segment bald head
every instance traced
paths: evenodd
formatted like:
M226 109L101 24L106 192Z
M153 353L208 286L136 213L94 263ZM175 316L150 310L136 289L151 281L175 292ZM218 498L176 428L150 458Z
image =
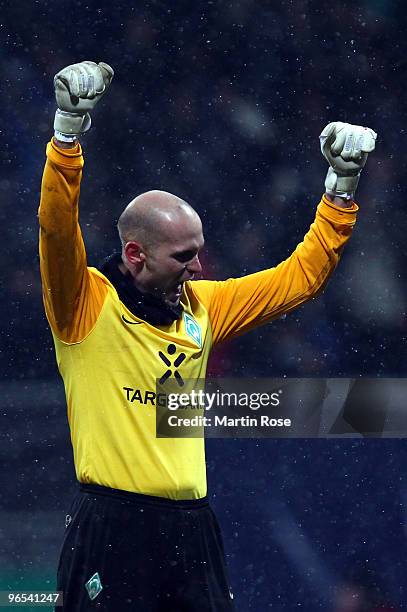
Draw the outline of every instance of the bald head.
M146 248L163 241L172 241L184 228L188 229L191 224L196 225L200 220L195 210L186 202L173 194L164 191L154 190L143 193L130 202L121 215L118 222L119 235L123 246L128 242L133 241L139 242Z
M169 306L176 306L180 301L183 290L184 283L193 279L203 271L198 256L204 244L201 220L195 210L186 202L174 195L167 192L155 190L138 195L126 208L118 220L118 228L122 244L122 263L118 265L123 274L130 274L137 289L143 293L149 293L164 300Z

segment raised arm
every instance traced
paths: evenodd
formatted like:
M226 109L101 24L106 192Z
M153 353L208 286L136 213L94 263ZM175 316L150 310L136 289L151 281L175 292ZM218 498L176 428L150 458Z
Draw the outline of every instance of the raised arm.
M54 81L58 106L54 124L55 136L47 147L47 157L42 180L39 214L40 230L40 264L45 310L53 332L63 341L70 343L82 340L92 328L103 304L107 289L102 280L88 270L84 245L78 221L78 209L83 163L82 150L77 138L91 126L88 111L92 109L110 82L113 75L103 64L103 70L91 62L84 62L66 68L57 74Z
M291 256L277 266L245 277L218 282L208 281L199 281L191 283L192 290L208 311L212 328L213 342L217 343L237 336L292 310L315 296L323 289L339 260L343 248L350 236L356 220L357 205L352 201L361 171L366 162L367 153L373 150L376 136L372 130L337 122L327 126L321 134L321 149L330 165L325 183L326 191L318 207L315 219L306 235Z

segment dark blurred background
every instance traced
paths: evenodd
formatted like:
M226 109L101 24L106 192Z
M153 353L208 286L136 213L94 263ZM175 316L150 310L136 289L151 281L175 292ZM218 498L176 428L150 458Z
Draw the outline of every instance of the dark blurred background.
M53 75L66 65L86 59L111 63L116 73L111 89L93 114L93 130L83 139L85 165L81 196L81 221L90 265L96 265L119 246L115 224L124 206L138 193L155 188L168 190L191 202L203 218L207 240L203 260L206 278L227 278L273 266L290 254L311 224L328 168L319 150L318 134L329 121L339 120L369 126L378 132L377 150L369 160L358 189L359 221L339 266L323 295L294 313L219 349L212 357L211 372L232 376L404 377L406 370L406 256L405 173L407 56L405 6L402 1L371 0L324 3L310 0L173 2L38 1L0 2L1 80L1 307L0 366L2 370L0 416L0 588L52 588L66 510L75 488L62 384L55 363L52 341L42 307L37 250L37 210L46 143L51 136L54 111ZM401 609L406 607L406 450L404 440L209 440L207 451L210 494L223 527L238 612L293 609L347 611Z

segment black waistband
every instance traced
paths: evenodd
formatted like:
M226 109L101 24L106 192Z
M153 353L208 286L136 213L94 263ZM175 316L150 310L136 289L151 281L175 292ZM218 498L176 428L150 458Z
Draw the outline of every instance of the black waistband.
M206 496L200 499L184 500L172 500L172 499L148 495L116 489L94 484L89 484L79 483L80 487L80 491L91 495L112 497L118 500L126 501L140 505L161 506L177 509L195 509L209 507L208 499Z

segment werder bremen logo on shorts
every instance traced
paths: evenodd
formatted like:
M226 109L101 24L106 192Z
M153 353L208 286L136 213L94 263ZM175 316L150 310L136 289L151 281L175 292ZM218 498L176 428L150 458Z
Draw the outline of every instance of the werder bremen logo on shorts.
M85 583L85 587L88 593L90 599L93 600L99 595L103 588L99 574L97 572Z
M195 320L195 319L186 313L183 313L183 316L185 325L185 329L188 336L202 349L202 336L201 329L199 325Z

